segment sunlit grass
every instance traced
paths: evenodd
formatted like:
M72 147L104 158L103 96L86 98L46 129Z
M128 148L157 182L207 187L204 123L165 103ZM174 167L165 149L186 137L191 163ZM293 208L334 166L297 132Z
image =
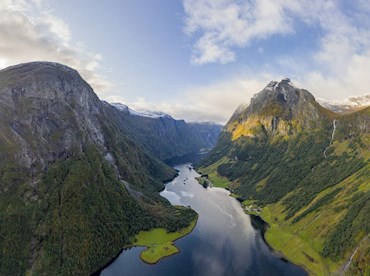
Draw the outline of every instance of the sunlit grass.
M225 178L220 176L217 172L217 170L218 166L229 161L228 160L226 157L224 157L215 163L207 167L201 167L198 171L203 174L208 174L208 178L212 183L214 187L226 188L230 187L229 186L230 181Z
M163 228L158 228L152 229L148 231L141 231L135 236L133 240L132 245L137 246L141 246L148 248L142 252L140 256L143 261L150 264L154 264L164 258L175 254L179 252L179 249L174 245L174 241L190 233L194 228L196 224L198 217L187 227L174 232L167 232L167 230Z

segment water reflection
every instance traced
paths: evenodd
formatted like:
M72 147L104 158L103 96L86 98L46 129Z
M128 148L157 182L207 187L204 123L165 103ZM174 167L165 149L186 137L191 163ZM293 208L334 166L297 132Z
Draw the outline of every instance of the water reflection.
M101 275L226 275L307 275L302 269L288 262L284 262L275 253L270 250L263 240L259 230L253 228L250 217L244 213L238 201L228 196L230 192L219 188L203 188L194 178L199 175L194 171L188 168L189 163L174 167L179 170L179 176L167 185L161 195L167 198L172 204L190 206L200 214L197 226L191 234L177 241L176 245L181 249L181 253L165 259L154 265L149 265L140 261L139 256L142 249L136 248L123 252L110 266L103 271Z

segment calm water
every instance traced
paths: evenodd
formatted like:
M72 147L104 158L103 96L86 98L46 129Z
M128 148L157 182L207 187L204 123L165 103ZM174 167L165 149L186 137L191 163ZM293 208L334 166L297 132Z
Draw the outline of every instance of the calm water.
M304 270L280 258L264 243L260 231L253 228L250 217L244 213L238 201L230 196L228 191L218 188L204 188L193 178L199 176L195 171L189 169L190 163L176 166L175 167L179 172L179 176L167 185L161 195L169 200L172 204L190 206L199 213L199 219L197 225L191 234L175 242L176 246L180 249L180 253L162 260L154 265L145 264L139 258L142 248L134 248L124 251L112 264L102 271L102 275L210 275L214 276L225 275L308 275Z

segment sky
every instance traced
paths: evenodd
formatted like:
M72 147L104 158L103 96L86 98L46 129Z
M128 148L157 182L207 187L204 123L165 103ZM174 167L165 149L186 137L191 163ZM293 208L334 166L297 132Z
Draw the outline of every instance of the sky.
M225 123L240 104L247 103L253 95L263 89L269 81L288 77L298 87L308 89L315 97L336 101L349 97L370 93L370 0L115 0L0 0L0 69L18 63L41 60L58 62L76 68L103 101L124 103L137 110L143 109L166 112L176 118L188 121L211 121Z

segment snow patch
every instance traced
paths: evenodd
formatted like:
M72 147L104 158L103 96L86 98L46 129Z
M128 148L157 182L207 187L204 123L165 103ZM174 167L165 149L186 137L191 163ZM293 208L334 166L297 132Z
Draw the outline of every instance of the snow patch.
M269 82L267 86L266 85L265 90L272 91L274 88L275 90L275 88L278 83L277 81L272 81L270 82ZM257 94L256 94L252 97L255 98Z
M268 85L263 89L266 90L271 91L275 90L279 87L283 89L284 92L286 86L290 86L294 88L297 88L289 78L285 78L280 81L281 82L276 81L272 81L268 83Z
M138 116L152 118L172 118L171 116L167 114L162 112L152 111L143 110L141 111L136 111L129 108L129 110L130 114L134 116Z
M111 105L121 111L129 113L130 115L137 116L145 117L150 118L172 118L170 115L162 112L154 111L143 110L137 111L130 108L127 105L119 103L110 103Z
M120 103L111 103L109 104L121 111L129 112L129 110L128 106Z
M363 107L370 106L370 94L366 94L368 95L357 96L353 96L343 100L330 101L322 98L318 98L317 100L320 104L326 108L335 112L343 112L350 111L354 109L362 108Z

